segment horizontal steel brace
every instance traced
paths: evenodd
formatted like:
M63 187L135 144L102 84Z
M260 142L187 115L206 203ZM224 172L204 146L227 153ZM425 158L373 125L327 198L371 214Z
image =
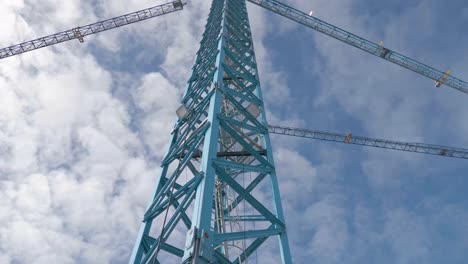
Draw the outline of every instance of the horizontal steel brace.
M253 171L263 173L270 173L273 171L272 167L268 167L263 165L254 165L239 163L229 161L225 160L217 159L212 161L214 162L212 163L220 167L224 167L229 168L236 169L247 172L249 171Z
M214 237L215 244L218 244L225 241L232 241L249 239L253 238L266 237L277 235L283 232L285 230L282 228L271 228L273 229L257 230L252 230L240 232L227 233L221 234L215 234Z
M248 222L253 221L269 221L262 215L241 215L239 216L225 216L223 219L226 221L235 222L240 221L244 221Z
M250 152L246 151L229 151L227 152L219 152L217 153L217 157L237 157L252 156L252 154ZM199 158L202 156L202 152L200 151L196 151L192 156L192 158ZM267 155L266 151L264 150L259 150L261 151L257 151L257 153L264 156ZM184 157L183 155L182 158Z

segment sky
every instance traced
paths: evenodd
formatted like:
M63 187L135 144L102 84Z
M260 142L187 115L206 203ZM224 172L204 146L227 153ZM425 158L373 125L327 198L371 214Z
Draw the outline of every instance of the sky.
M191 0L183 11L85 38L84 44L74 41L0 60L0 263L127 263L143 213L150 199L179 102L186 84L211 3ZM466 263L468 259L468 203L464 194L468 185L466 161L445 158L300 139L274 135L272 141L280 188L294 263ZM429 143L468 148L468 96L445 86L435 89L432 81L271 13L249 3L249 14L265 104L270 124L292 126L404 141ZM357 0L283 0L288 4L306 12L314 10L314 16L376 42L383 41L385 46L442 70L450 69L454 76L468 81L468 34L464 34L468 20L468 2L461 0L439 1L435 0L385 1ZM0 12L0 43L2 47L159 4L165 1L53 0L3 0Z

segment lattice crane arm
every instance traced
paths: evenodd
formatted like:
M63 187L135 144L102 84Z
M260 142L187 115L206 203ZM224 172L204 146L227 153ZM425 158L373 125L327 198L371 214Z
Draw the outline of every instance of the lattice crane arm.
M372 147L396 150L401 151L442 156L447 157L464 159L468 159L468 149L458 148L428 144L403 142L382 139L368 138L370 137L355 136L350 133L341 134L334 132L328 132L313 130L281 126L269 125L268 129L270 133L297 137L309 138L319 140L350 144Z
M58 33L4 48L0 49L0 59L2 59L24 53L30 51L60 43L75 39L79 39L80 43L84 41L83 37L90 35L127 25L145 20L166 14L182 10L185 4L180 0L174 0L174 1L164 4L145 9L124 15L87 25L78 27Z
M435 86L438 87L443 84L468 94L468 83L450 75L450 71L443 72L408 57L399 53L384 47L382 41L378 44L370 41L326 22L282 3L274 0L247 0L250 2L290 19L324 34L339 40L359 49L396 64L400 66L418 73L435 81Z

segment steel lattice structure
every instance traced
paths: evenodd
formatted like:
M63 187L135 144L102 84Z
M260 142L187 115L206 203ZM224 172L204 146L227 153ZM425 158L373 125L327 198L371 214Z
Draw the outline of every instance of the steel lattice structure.
M171 257L184 263L244 263L270 236L278 236L282 263L291 263L291 259L283 214L260 87L245 0L214 0L189 81L178 112L179 118L174 127L169 149L162 163L162 172L158 180L153 199L145 214L130 263L168 263ZM270 200L261 199L260 186L269 189ZM180 236L186 236L185 244L181 243Z
M181 0L175 0L175 1L145 9L117 17L83 26L78 27L58 33L36 39L4 48L0 49L0 59L2 59L38 49L50 46L75 39L79 39L80 43L84 41L84 37L90 35L98 33L145 20L166 14L178 11L183 9L183 4Z
M280 126L268 125L269 132L275 134L307 138L326 141L357 145L379 148L410 152L440 156L453 158L468 159L468 149L458 148L421 143L415 143L395 141L394 140L380 139L353 135L349 133L342 134L334 132L329 132L314 130Z
M417 61L404 55L361 37L303 12L275 0L247 0L271 11L317 31L341 41L359 49L408 69L433 80L438 81L462 92L468 93L468 83L462 80L452 76L448 72L443 72L425 64Z
M274 236L278 238L280 255L279 262L291 264L291 257L271 147L269 133L403 151L457 158L468 159L468 150L428 144L402 142L314 130L268 125L266 120L245 0L212 0L212 6L188 84L177 113L178 118L174 126L167 154L162 162L162 171L157 181L152 199L145 213L131 258L129 263L233 263L240 264L249 261L267 239ZM275 0L247 0L266 9L388 61L436 81L436 88L444 84L468 94L468 83L451 76L449 71L443 72L375 43L293 8ZM9 57L74 39L83 42L86 36L181 10L184 6L183 0L174 0L165 4L11 46L0 50L0 59Z

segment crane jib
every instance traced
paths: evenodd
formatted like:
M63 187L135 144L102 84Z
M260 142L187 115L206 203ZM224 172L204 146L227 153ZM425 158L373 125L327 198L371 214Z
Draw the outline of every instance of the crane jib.
M349 32L303 12L275 0L247 0L264 8L324 34L339 40L376 56L422 75L435 81L438 86L443 84L468 94L468 83L434 68L422 63L375 43Z
M74 28L66 31L54 34L29 41L0 49L0 59L2 59L24 53L30 51L49 46L75 39L79 39L80 43L84 41L84 37L90 35L138 22L177 11L182 10L184 5L181 0L176 0L165 4L156 6L113 18L91 24Z
M307 138L325 141L357 145L379 148L426 154L448 157L453 158L468 159L468 149L458 148L429 144L404 142L366 137L352 135L351 133L347 133L343 134L334 132L329 132L314 130L281 126L269 125L268 129L270 133L275 134L297 137Z

